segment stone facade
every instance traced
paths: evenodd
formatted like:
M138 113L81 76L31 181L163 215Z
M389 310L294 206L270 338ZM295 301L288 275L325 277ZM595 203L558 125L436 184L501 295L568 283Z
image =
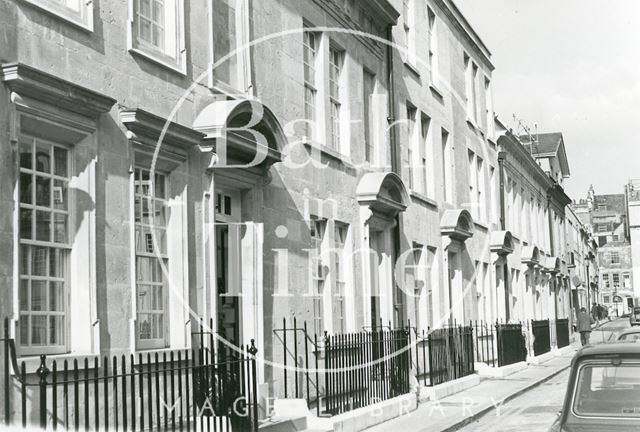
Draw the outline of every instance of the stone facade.
M233 344L247 344L252 338L267 361L282 361L281 341L275 334L284 319L308 323L310 333L347 333L382 325L399 327L411 322L418 332L455 322L568 318L571 276L562 180L567 176L565 151L538 156L496 120L491 95L492 66L489 50L450 0L404 2L336 0L239 0L233 10L226 1L175 1L175 38L150 49L136 9L111 0L83 6L79 15L57 8L52 0L0 1L0 122L0 286L0 316L11 318L10 334L16 338L23 359L43 352L69 358L191 347L199 319L213 320L212 329ZM278 394L282 386L277 370L259 362L261 395ZM234 54L234 48L251 41L253 45ZM548 163L547 173L537 162L540 158Z

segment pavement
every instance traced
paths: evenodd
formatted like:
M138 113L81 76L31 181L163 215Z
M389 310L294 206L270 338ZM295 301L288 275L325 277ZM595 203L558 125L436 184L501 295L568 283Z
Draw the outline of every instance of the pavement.
M370 432L405 431L420 432L447 432L459 430L484 416L491 414L500 415L505 403L553 379L567 369L578 346L574 344L570 350L565 350L564 354L539 365L529 365L526 369L504 378L494 378L483 380L479 385L443 399L420 404L415 411L366 430Z

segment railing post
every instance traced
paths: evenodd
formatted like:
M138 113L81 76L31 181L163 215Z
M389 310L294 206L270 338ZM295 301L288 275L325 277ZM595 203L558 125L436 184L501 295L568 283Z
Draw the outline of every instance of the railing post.
M46 365L46 355L41 355L40 358L41 362L39 367L36 372L36 373L39 378L39 418L40 428L46 429L47 421L46 417L47 399L47 385L46 378L50 372Z
M252 394L251 398L252 412L252 432L258 432L258 409L257 386L257 378L256 355L258 350L255 346L255 340L251 338L251 345L248 351L251 356L251 367L252 375L251 380Z
M10 389L9 380L10 376L9 361L9 319L5 317L4 322L4 330L3 334L4 338L3 344L4 354L4 380L3 384L4 390L4 422L7 427L10 423Z

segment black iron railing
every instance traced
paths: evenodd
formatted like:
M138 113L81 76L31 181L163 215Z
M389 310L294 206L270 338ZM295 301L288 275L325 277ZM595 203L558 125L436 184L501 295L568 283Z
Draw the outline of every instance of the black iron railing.
M325 386L326 412L335 415L409 393L411 361L410 335L408 330L379 330L349 334L325 336Z
M9 321L4 319L4 365L3 369L4 421L6 425L20 424L24 427L37 427L49 429L102 430L116 429L131 430L194 430L226 431L230 430L257 431L258 419L256 366L255 355L257 351L253 343L238 351L230 349L222 352L207 347L159 353L108 357L69 361L48 361L45 355L40 356L40 365L36 371L28 371L24 362L18 365L14 340L9 337Z
M497 323L496 327L498 358L498 366L500 367L509 365L524 361L526 361L527 355L526 339L523 333L523 329L521 324L503 324Z
M430 385L433 386L464 377L473 374L475 371L473 326L453 326L445 328L432 330L428 336L429 363L430 365Z
M472 324L474 331L474 343L476 354L476 362L488 364L488 366L495 367L496 365L498 355L495 337L495 327L493 324L482 321L476 321Z
M549 320L531 320L531 332L533 340L532 344L533 352L534 356L538 356L545 353L550 352L551 348L550 333L550 324Z
M412 351L410 327L392 330L390 326L381 326L365 331L347 334L312 336L308 333L306 322L299 324L295 318L291 324L283 320L282 328L274 329L274 333L281 344L282 352L282 385L279 392L280 396L306 399L309 407L315 410L318 416L332 416L408 393L413 353L418 354L417 350Z
M324 335L319 339L317 335L310 335L306 321L300 327L294 316L292 324L287 324L287 319L283 319L282 328L272 330L276 338L274 342L279 340L282 348L282 395L285 399L289 397L304 398L310 408L315 408L317 416L321 414L320 359L324 363L323 355Z
M570 343L570 338L569 319L558 319L556 322L556 329L557 335L556 339L558 348L562 348L568 346Z

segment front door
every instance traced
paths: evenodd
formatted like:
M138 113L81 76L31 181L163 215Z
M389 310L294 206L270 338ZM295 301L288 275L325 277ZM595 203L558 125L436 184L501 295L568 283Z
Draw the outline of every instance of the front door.
M241 346L242 300L241 278L242 272L241 247L241 233L239 193L219 191L216 194L216 220L215 224L216 262L216 287L217 303L216 308L217 332L222 341L235 346Z

